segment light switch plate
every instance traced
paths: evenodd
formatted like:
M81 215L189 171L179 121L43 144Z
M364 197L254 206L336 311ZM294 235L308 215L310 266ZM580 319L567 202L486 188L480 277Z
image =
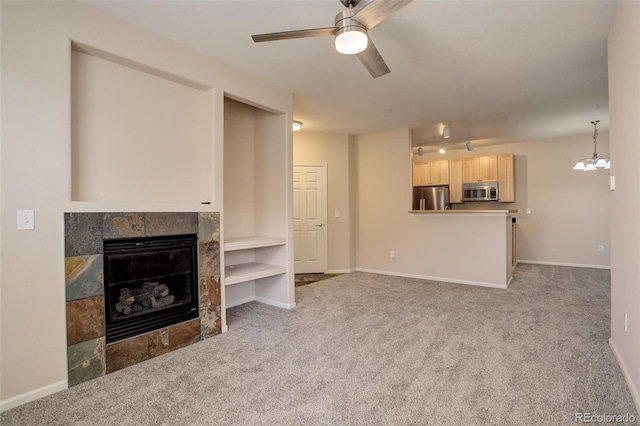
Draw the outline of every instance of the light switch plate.
M615 190L615 175L614 177L613 175L609 177L609 182L610 190L613 191Z
M35 229L34 218L34 210L17 210L17 230L31 230Z

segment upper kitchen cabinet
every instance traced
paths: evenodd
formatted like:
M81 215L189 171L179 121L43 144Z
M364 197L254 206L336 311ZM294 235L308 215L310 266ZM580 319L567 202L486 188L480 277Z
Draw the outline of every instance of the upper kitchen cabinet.
M468 158L463 159L462 164L462 183L470 183L494 181L498 181L498 156L487 156Z
M449 160L442 160L440 161L435 161L424 163L413 163L413 186L441 185L445 185L449 184Z
M449 181L449 193L450 203L463 203L462 184L462 176L463 172L462 159L454 159L449 161L449 170L450 174Z
M502 154L497 156L498 158L498 179L497 177L499 192L499 202L515 202L515 191L514 168L514 154Z

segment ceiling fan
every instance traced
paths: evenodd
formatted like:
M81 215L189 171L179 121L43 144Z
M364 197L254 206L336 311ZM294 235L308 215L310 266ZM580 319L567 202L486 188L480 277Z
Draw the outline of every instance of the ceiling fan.
M334 26L329 27L260 34L251 36L254 42L262 42L289 39L311 37L334 35L336 48L342 54L355 54L373 77L376 78L391 72L368 35L368 31L388 18L394 13L413 0L374 0L361 9L354 12L354 8L359 4L361 0L339 0L348 9L336 15Z

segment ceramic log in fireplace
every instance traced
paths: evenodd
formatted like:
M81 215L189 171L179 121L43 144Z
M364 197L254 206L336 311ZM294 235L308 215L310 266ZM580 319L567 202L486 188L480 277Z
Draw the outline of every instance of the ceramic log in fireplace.
M198 316L197 275L197 235L179 235L172 236L104 240L104 268L106 344L199 317Z

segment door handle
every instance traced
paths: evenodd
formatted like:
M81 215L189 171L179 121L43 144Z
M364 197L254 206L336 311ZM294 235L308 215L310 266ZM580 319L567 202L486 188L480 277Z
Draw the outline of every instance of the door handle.
M318 224L317 224L314 226L322 228L323 226L324 228L324 224L322 223Z

